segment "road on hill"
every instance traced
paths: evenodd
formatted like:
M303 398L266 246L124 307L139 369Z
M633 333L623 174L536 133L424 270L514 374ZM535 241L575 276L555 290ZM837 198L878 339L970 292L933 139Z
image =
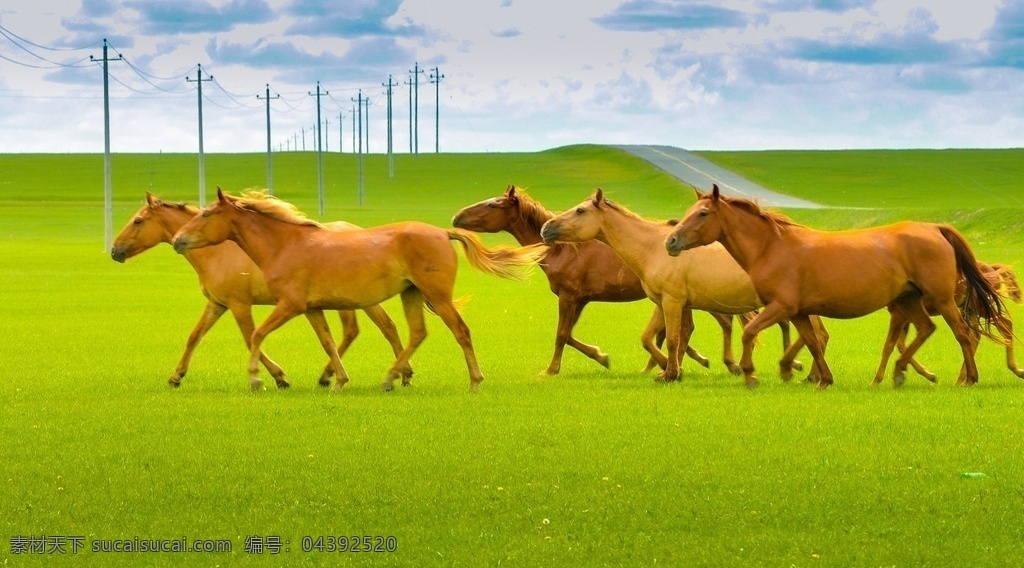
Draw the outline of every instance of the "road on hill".
M754 200L765 206L793 208L824 208L819 204L771 191L732 172L678 147L654 145L617 145L615 147L645 160L678 179L703 191L709 191L713 183L717 184L722 192L726 195Z

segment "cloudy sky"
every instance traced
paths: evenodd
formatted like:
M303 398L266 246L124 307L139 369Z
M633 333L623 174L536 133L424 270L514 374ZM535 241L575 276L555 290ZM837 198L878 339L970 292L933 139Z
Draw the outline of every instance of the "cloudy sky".
M441 151L533 151L574 143L670 144L692 149L1024 147L1024 0L382 0L34 0L0 4L0 152L100 152L103 148L102 68L89 57L101 58L103 37L123 60L110 62L111 144L115 152L158 151L191 152L197 150L197 65L202 64L203 112L206 152L259 151L266 147L265 84L270 84L274 149L312 145L317 81L327 93L321 99L328 149L337 152L339 114L346 152L351 148L353 97L368 97L370 150L385 151L386 132L384 82L394 77L395 151L409 151L409 74L416 64L425 71L419 78L419 150L434 151L435 93L439 95ZM434 67L444 76L437 91L429 78Z

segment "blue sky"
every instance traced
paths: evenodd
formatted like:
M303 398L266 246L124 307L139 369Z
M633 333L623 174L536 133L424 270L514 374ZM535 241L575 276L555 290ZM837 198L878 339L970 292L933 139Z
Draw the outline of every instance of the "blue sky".
M312 144L317 80L328 93L321 101L329 150L337 151L339 114L346 152L351 146L353 100L360 91L370 100L370 148L384 151L386 98L382 84L394 76L395 150L409 151L409 73L415 64L428 71L419 77L419 151L434 151L434 88L427 79L435 66L444 76L439 90L441 151L533 151L574 143L670 144L693 149L1024 147L1024 0L923 1L919 0L577 0L408 0L321 2L310 0L36 0L0 6L0 150L4 152L97 152L103 149L102 73L89 56L100 57L103 37L125 60L111 63L112 150L193 152L198 148L196 86L197 63L216 80L203 84L205 149L210 152L259 151L265 148L265 84L282 97L271 102L274 149Z

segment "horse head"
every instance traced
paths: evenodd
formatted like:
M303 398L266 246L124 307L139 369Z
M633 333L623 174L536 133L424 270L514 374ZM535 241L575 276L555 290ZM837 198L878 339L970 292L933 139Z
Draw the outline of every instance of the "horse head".
M232 214L236 208L233 197L227 196L218 186L217 195L217 200L206 207L178 230L173 239L174 250L180 254L190 250L218 244L223 242L229 238L232 232L233 220Z
M603 210L609 202L605 200L602 189L598 188L590 197L573 208L547 221L542 228L541 235L544 242L549 244L556 241L569 242L582 242L596 238L601 234L603 218Z
M473 204L463 208L456 213L452 220L452 225L457 228L478 232L494 233L510 229L520 218L519 205L520 201L514 185L509 185L502 195Z
M711 193L703 193L695 188L697 200L686 212L683 218L676 226L675 230L666 238L665 245L667 252L672 256L677 256L681 251L700 246L709 244L719 239L722 228L717 214L722 203L719 187L715 183Z

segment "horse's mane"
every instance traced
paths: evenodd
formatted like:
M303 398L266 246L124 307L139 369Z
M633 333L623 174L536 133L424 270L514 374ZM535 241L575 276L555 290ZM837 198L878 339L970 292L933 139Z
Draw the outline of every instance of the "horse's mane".
M522 188L515 186L515 196L518 200L518 208L520 212L520 221L525 224L530 231L539 233L544 223L555 216L551 211L547 209L539 202L530 196L522 189Z
M292 224L325 228L322 224L309 218L294 205L267 194L261 190L247 190L240 196L232 200L235 205L242 209L257 212L273 219Z
M779 233L782 227L802 227L802 226L783 214L773 211L764 209L754 201L737 197L732 197L719 195L719 198L729 205L740 209L750 214L761 218L767 221L772 226L776 233Z
M603 204L616 211L628 217L650 223L663 224L672 227L679 223L679 219L667 220L648 219L609 199L603 199Z
M160 200L155 203L158 206L177 210L188 213L194 216L199 213L199 209L195 206L186 202L169 202Z

